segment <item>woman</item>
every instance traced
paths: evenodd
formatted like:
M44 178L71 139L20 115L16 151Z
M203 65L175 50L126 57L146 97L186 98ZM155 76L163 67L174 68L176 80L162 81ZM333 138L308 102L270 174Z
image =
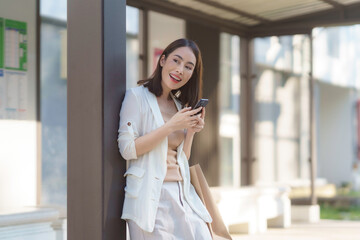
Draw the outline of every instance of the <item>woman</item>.
M170 44L163 52L151 78L137 82L141 86L127 90L120 113L120 121L118 141L120 152L124 159L129 160L129 168L125 174L126 178L125 197L122 218L128 222L131 240L144 239L178 239L191 240L212 239L206 223L212 221L211 217L190 183L190 178L188 160L190 156L192 142L195 133L201 131L204 126L205 108L192 109L200 98L202 82L202 62L200 50L193 41L186 39L178 39ZM196 115L200 110L201 114Z

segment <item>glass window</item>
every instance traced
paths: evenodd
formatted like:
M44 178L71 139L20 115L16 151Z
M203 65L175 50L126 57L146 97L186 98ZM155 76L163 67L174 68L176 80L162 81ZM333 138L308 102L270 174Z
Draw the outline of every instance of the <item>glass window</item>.
M40 15L49 17L54 18L65 21L67 20L67 0L40 0Z
M221 161L220 170L220 184L223 186L240 186L240 135L240 72L240 39L238 36L222 33L220 36L220 87L219 102L221 107L220 112L220 157Z
M326 28L315 28L313 31L313 48L314 70L314 76L321 81L344 87L360 88L360 25L355 25L351 26L347 26Z
M66 206L67 192L67 90L66 67L66 37L66 22L56 25L47 22L44 18L41 25L41 105L42 143L42 179L41 204L57 204Z
M149 34L148 65L148 75L152 74L155 69L157 61L165 47L173 41L177 39L185 37L185 22L183 19L172 17L173 16L157 13L158 12L149 11Z
M67 15L67 0L40 0L41 29L40 41L41 45L40 68L41 87L40 98L41 140L41 154L42 158L41 167L41 197L40 202L44 205L55 205L66 206L67 202L67 29L66 25Z
M128 35L127 34L126 43L126 84L127 88L137 87L136 86L140 76L139 55L139 41L138 36Z
M126 24L126 29L127 33L126 34L126 84L127 88L137 87L137 82L141 76L140 72L140 68L141 62L139 55L140 55L140 48L139 25L139 18L141 13L139 9L127 6L126 9L126 17L127 21Z
M326 32L328 41L327 48L327 52L329 56L338 58L340 54L339 55L340 41L340 28L330 28L326 30Z
M138 35L139 33L139 9L133 7L127 6L126 7L126 32L129 34L134 35Z
M299 37L299 34L294 36L283 36L279 37L275 36L264 38L256 38L254 46L255 56L255 60L258 65L264 65L275 68L280 70L293 71L297 73L301 73L304 62L301 54L297 54L297 52L302 50L301 46L303 46L304 42L304 38Z
M220 156L221 162L220 166L221 168L220 181L220 185L223 186L234 186L234 176L233 171L234 173L233 164L234 161L233 156L233 146L234 144L233 137L221 137L220 152Z
M294 35L296 36L272 37L255 39L255 68L256 78L254 82L254 99L255 103L254 116L254 136L255 140L254 149L254 153L256 160L254 163L254 178L257 184L273 182L287 182L299 178L308 177L308 153L309 125L308 78L310 59L309 37L302 35Z

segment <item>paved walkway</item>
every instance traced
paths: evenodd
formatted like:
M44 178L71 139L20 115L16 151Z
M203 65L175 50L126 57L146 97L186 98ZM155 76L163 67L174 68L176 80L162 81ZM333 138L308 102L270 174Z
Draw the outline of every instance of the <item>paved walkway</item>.
M286 229L278 229L270 228L266 233L251 235L233 235L233 240L360 240L360 221L348 221L326 220L322 220L318 223L293 223L291 227Z

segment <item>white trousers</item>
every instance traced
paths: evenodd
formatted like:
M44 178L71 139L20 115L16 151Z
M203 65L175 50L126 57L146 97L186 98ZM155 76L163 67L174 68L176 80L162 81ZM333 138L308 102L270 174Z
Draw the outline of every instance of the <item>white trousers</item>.
M212 238L209 230L204 220L203 220L192 210L183 197L183 192L182 183L178 182L164 182L162 187L159 205L157 212L155 223L154 231L150 233L143 230L132 220L127 220L131 240L211 240Z

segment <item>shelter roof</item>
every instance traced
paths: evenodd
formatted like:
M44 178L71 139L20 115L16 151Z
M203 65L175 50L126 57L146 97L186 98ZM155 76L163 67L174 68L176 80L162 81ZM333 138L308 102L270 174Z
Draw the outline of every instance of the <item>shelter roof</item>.
M196 21L201 21L205 23L215 25L227 31L248 37L257 37L275 35L302 34L311 32L311 29L318 26L341 25L360 23L360 0L127 0L128 5L157 11Z

